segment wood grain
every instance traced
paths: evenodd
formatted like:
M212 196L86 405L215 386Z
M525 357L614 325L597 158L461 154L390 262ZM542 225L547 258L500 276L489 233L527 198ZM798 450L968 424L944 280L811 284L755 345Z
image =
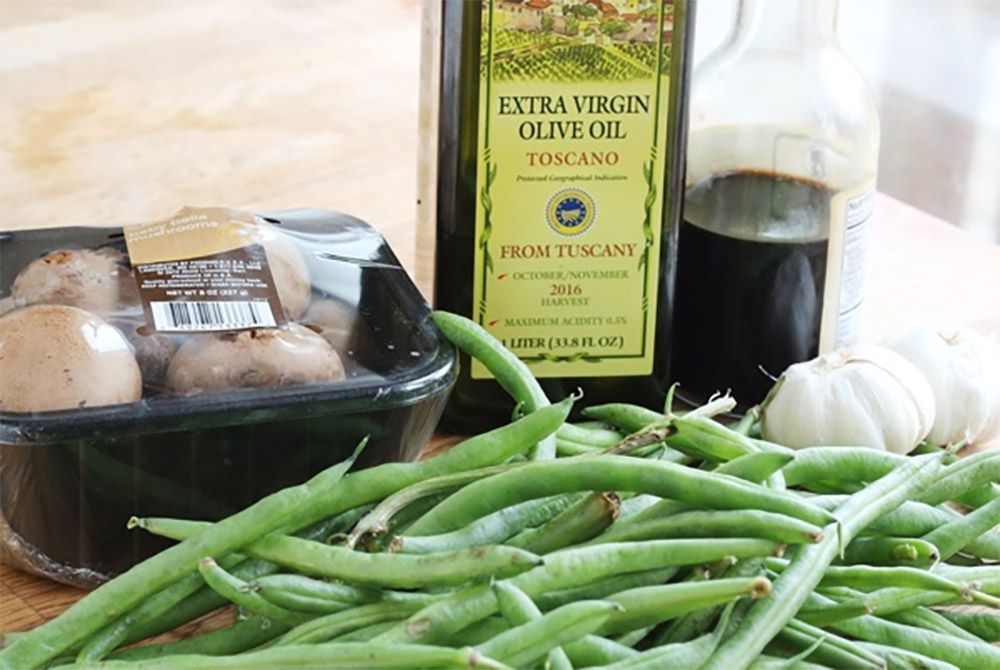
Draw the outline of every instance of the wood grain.
M415 225L419 68L419 0L173 0L169 2L118 0L0 0L0 229L76 225L115 225L164 217L184 205L223 205L263 210L299 206L323 207L352 212L383 231L405 265L412 271L418 244ZM975 241L949 224L880 194L871 238L864 337L876 341L911 319L953 319L971 322L986 330L1000 331L1000 247ZM55 616L83 593L0 565L0 630L23 631ZM434 244L424 237L418 247L426 258ZM194 629L227 620L224 613Z

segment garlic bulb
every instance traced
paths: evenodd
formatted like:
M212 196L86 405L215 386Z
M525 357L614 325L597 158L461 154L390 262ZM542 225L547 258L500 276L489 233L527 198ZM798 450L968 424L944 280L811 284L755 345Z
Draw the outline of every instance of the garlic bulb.
M829 353L812 360L790 366L781 376L762 406L762 431L765 439L795 448L822 445L864 446L904 454L915 448L928 433L933 423L935 410L933 391L919 370L901 356L886 348L868 345Z
M888 340L885 345L902 355L919 369L929 382L934 393L936 410L934 422L928 438L931 442L944 445L967 439L972 443L985 442L1000 432L1000 349L995 341L967 328L923 325L907 328Z

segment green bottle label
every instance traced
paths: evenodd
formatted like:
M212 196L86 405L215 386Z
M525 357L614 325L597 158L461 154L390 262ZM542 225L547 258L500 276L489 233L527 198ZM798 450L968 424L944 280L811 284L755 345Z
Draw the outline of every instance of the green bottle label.
M530 366L537 377L584 377L646 375L652 372L657 300L664 172L669 116L669 81L674 3L657 0L484 0L482 22L474 298L473 317ZM489 378L485 367L473 360L472 377Z

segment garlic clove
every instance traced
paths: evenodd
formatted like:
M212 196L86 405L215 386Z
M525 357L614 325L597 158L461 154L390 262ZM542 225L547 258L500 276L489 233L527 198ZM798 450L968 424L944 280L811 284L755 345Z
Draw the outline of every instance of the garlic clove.
M947 324L923 324L905 328L887 341L886 345L906 358L920 370L929 382L936 400L937 413L929 438L933 443L946 444L967 440L973 443L985 442L1000 433L1000 347L994 339L964 327Z

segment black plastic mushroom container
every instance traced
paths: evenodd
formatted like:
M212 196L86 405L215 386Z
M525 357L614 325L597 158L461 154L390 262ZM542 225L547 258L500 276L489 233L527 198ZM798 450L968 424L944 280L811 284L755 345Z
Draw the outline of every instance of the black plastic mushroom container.
M240 389L183 396L144 387L142 400L125 404L41 412L0 412L0 559L69 584L89 586L122 571L170 543L125 527L130 516L164 516L195 519L219 519L278 489L301 482L322 469L346 458L365 435L370 439L357 467L416 458L434 430L455 377L455 354L428 318L430 309L380 234L366 223L347 215L321 210L288 210L263 216L297 245L308 266L312 290L310 311L298 321L327 338L338 350L347 378L329 382ZM55 250L110 248L126 251L121 229L78 227L0 233L0 298L11 308L10 289L17 274L32 261ZM331 313L333 325L321 323L324 313Z

